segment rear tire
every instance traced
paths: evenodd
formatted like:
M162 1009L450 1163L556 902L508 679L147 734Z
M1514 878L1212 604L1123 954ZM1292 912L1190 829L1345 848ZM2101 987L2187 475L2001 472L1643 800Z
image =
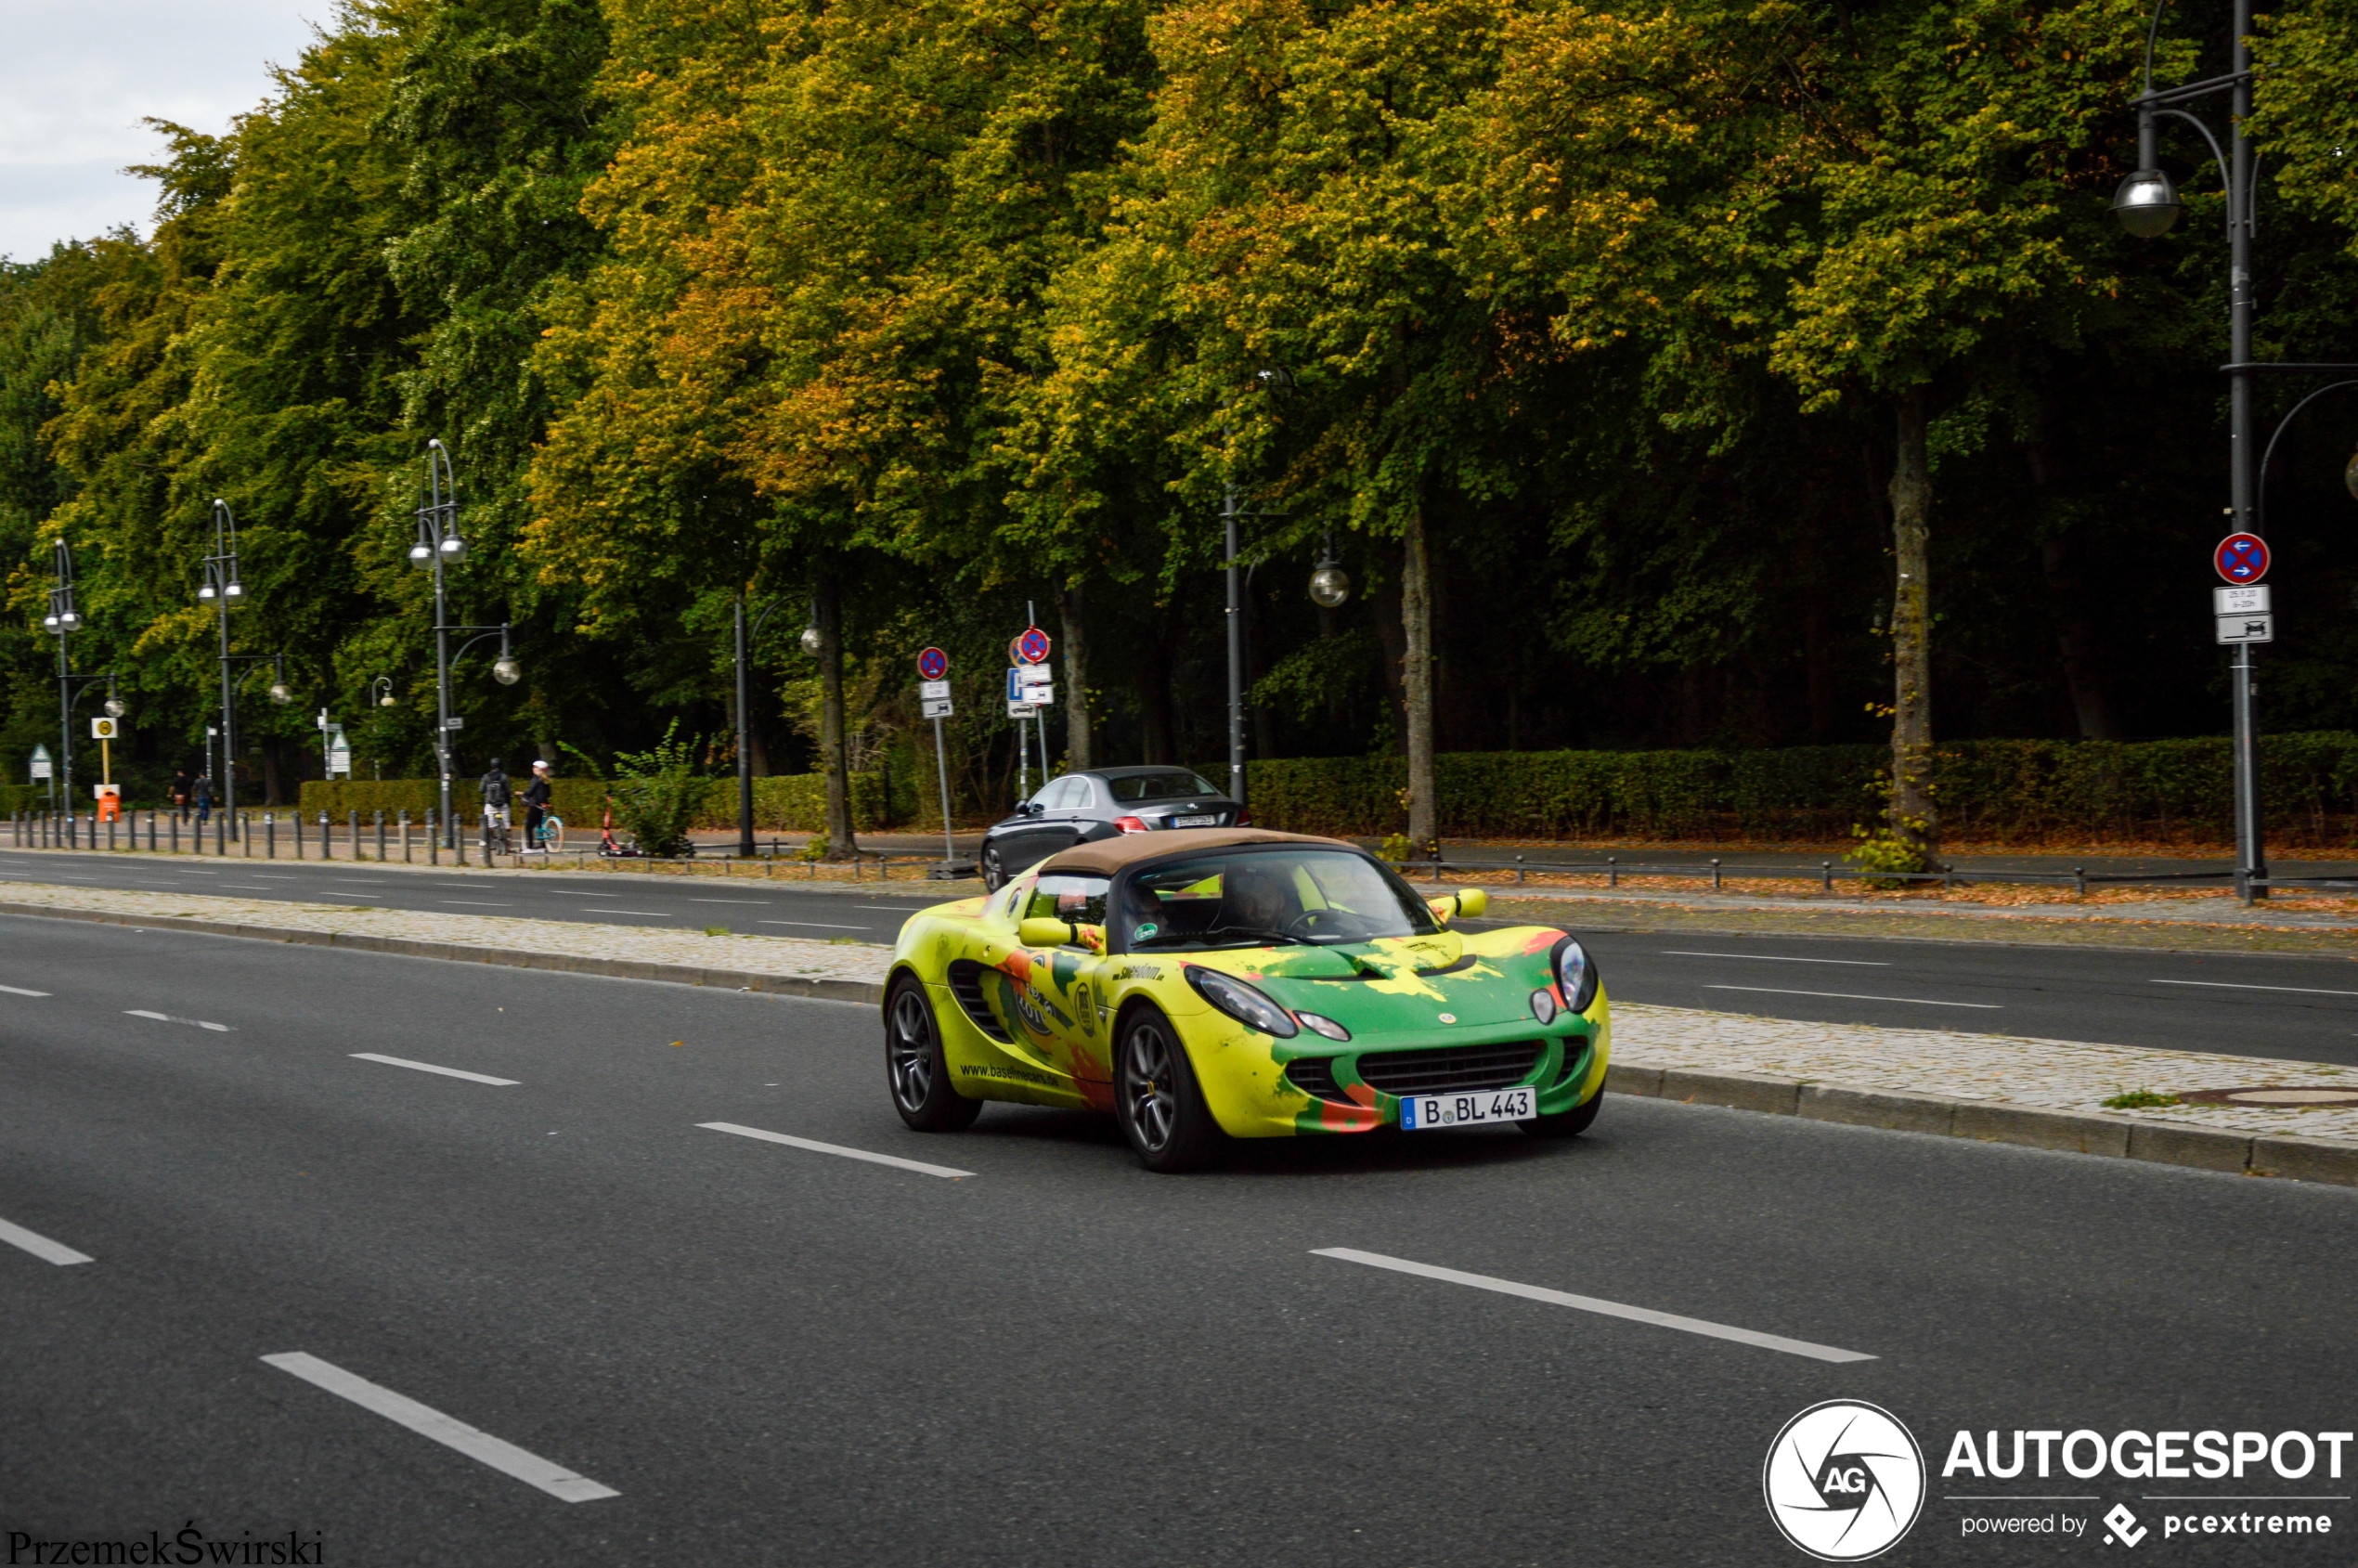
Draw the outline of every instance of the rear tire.
M971 1126L980 1112L982 1103L957 1095L952 1087L930 997L923 984L906 972L894 982L886 1007L886 1051L888 1088L897 1111L911 1129L931 1133L962 1131Z
M1601 1108L1604 1091L1600 1088L1588 1101L1567 1111L1536 1117L1518 1123L1529 1135L1548 1139L1576 1136L1585 1132L1594 1121Z
M1159 1173L1174 1173L1200 1168L1217 1153L1224 1137L1207 1108L1177 1032L1166 1017L1152 1007L1139 1007L1123 1023L1115 1066L1116 1114L1123 1132L1143 1165Z
M999 849L994 846L986 845L981 851L980 860L981 877L988 891L995 893L1004 885L1006 878Z

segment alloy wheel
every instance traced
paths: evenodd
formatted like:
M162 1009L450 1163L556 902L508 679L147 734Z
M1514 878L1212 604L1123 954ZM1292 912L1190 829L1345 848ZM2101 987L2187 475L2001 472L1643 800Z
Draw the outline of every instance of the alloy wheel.
M931 1022L923 994L917 988L904 988L894 1003L888 1057L892 1090L900 1105L913 1112L923 1108L932 1088L934 1065Z
M1125 1044L1126 1089L1130 1119L1142 1142L1150 1149L1160 1150L1170 1141L1177 1115L1174 1076L1169 1044L1160 1029L1148 1020L1134 1027Z

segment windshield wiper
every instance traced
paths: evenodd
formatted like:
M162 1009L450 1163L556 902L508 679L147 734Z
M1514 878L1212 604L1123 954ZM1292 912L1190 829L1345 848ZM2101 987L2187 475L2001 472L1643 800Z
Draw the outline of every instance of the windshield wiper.
M1298 945L1312 945L1307 939L1289 933L1271 929L1237 926L1220 926L1199 933L1205 937L1213 937L1227 931L1249 937L1267 939L1278 942Z

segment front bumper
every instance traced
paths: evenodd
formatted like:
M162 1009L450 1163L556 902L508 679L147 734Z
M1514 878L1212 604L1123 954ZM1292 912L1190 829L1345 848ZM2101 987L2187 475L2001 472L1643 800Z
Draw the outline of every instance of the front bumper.
M1542 1116L1570 1111L1602 1091L1610 1048L1610 1011L1601 991L1587 1013L1542 1028L1534 1021L1449 1030L1445 1035L1373 1036L1336 1044L1308 1034L1281 1042L1233 1026L1225 1038L1189 1042L1190 1061L1213 1117L1230 1136L1251 1137L1367 1132L1398 1124L1403 1095L1534 1085ZM1536 1045L1527 1067L1513 1072L1497 1066L1513 1047ZM1202 1021L1227 1024L1221 1015L1211 1014ZM1460 1082L1439 1082L1455 1073Z

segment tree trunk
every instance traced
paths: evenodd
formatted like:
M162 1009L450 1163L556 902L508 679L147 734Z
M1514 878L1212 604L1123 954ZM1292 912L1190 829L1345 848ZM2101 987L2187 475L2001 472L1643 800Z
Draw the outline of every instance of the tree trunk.
M1067 766L1072 771L1087 771L1094 766L1091 719L1087 691L1087 661L1082 587L1077 583L1062 591L1059 598L1064 660Z
M1408 773L1408 836L1415 850L1436 852L1436 797L1434 764L1433 662L1432 650L1431 569L1420 501L1412 499L1405 525L1402 587L1402 624L1405 644L1402 670Z
M261 748L266 808L279 806L281 802L279 758L277 746L266 742Z
M1892 746L1892 785L1887 816L1894 833L1924 854L1929 866L1937 852L1938 822L1932 789L1933 757L1929 659L1928 556L1930 486L1926 445L1927 421L1925 395L1920 386L1902 394L1897 409L1897 448L1889 490L1893 517L1896 577L1891 634L1895 680Z
M826 829L830 860L849 859L858 852L852 819L844 693L841 608L837 584L832 571L823 568L816 578L814 599L821 641L820 661L823 688L822 758L826 779Z

